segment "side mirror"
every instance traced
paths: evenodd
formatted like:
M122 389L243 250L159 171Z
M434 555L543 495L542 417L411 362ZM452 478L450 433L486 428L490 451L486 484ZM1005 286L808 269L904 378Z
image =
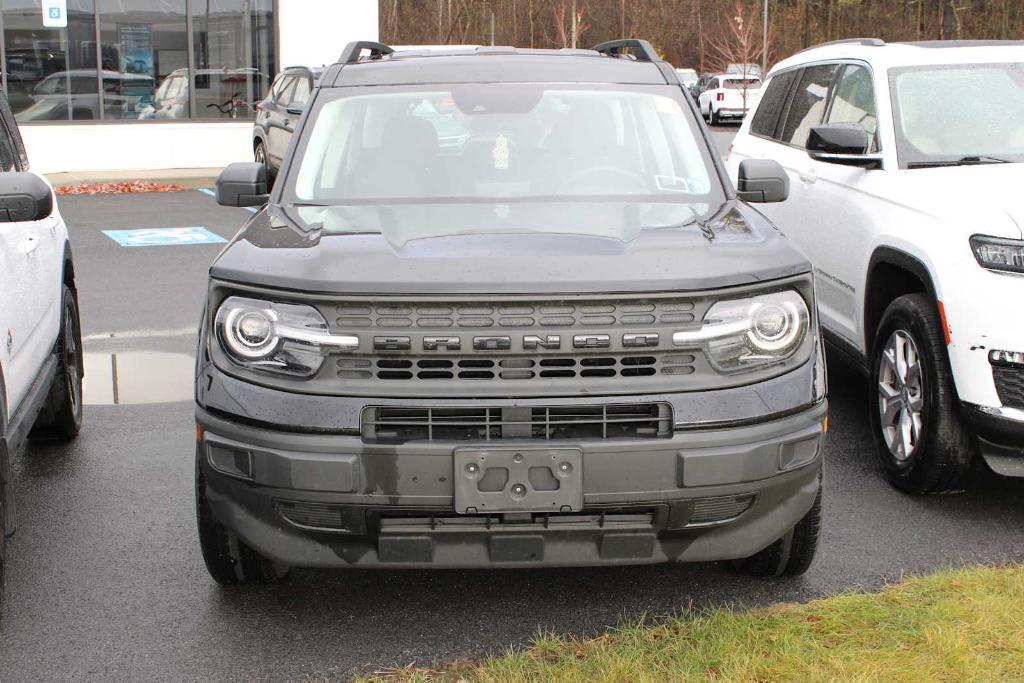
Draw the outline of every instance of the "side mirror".
M847 123L837 123L816 126L812 127L807 142L807 150L810 157L815 160L830 163L868 168L877 168L881 166L882 158L880 154L868 154L871 140L867 132L860 125Z
M789 179L787 173L777 161L766 159L747 159L740 163L737 181L737 193L740 199L749 203L770 203L786 201L789 193Z
M288 114L297 115L301 115L304 111L307 103L292 103L287 106L286 110Z
M219 205L237 207L262 206L268 202L269 196L266 167L263 163L247 162L239 162L228 165L219 175L216 182L216 198Z
M43 220L53 213L53 197L51 188L44 180L35 174L23 172L0 173L0 223L25 222Z

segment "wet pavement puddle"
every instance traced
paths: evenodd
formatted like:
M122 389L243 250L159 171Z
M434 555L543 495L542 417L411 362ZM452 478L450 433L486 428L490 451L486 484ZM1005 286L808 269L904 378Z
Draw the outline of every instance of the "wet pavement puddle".
M83 385L83 403L87 405L138 404L161 403L188 400L193 397L194 375L194 359L190 354L159 352L134 352L112 353L85 352L84 357L85 378Z

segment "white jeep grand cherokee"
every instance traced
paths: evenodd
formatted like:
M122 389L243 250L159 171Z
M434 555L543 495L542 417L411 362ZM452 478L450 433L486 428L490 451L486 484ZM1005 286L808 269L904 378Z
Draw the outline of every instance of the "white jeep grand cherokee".
M81 392L82 368L80 328L72 258L67 229L57 209L52 188L42 176L30 172L22 140L4 95L0 92L0 592L3 585L4 539L14 531L13 487L9 457L28 436L47 438L71 438L77 434L82 422Z
M959 488L978 452L997 473L1024 477L1024 129L1024 42L931 42L888 45L874 38L824 44L783 60L771 72L754 114L743 124L731 148L728 167L734 178L743 159L774 158L788 171L792 187L789 202L763 205L762 211L807 253L813 264L821 324L828 341L858 362L871 378L869 409L878 449L890 480L901 489L924 492Z

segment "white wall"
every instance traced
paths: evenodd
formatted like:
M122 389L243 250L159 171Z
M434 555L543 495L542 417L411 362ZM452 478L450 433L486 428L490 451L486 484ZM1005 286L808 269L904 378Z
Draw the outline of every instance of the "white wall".
M234 161L250 160L252 153L252 123L183 122L175 123L24 125L21 129L33 169L43 173L222 167ZM277 22L280 48L279 66L300 65L318 66L335 62L345 44L353 40L378 40L378 0L280 0Z
M320 66L335 63L346 43L356 40L378 40L378 0L279 0L279 19L280 63L282 67L291 65Z
M222 167L234 161L250 161L252 154L252 122L183 122L176 123L97 124L63 125L22 125L21 130L33 170L44 173Z

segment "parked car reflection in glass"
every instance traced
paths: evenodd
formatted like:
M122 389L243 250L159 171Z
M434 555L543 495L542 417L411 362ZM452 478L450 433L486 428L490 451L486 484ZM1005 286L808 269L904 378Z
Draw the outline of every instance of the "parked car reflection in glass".
M259 93L265 92L269 79L267 75L251 68L235 69L200 69L195 72L197 117L211 118L252 119L254 115L253 105L259 98ZM158 87L152 104L142 109L138 114L138 119L187 119L189 114L190 87L187 69L183 68L171 72Z
M54 72L40 81L28 92L29 105L15 115L19 123L43 120L86 120L99 118L99 98L97 94L97 72L87 69ZM125 118L128 111L134 119L135 111L153 92L154 80L150 75L125 73L103 70L102 75L106 118Z

